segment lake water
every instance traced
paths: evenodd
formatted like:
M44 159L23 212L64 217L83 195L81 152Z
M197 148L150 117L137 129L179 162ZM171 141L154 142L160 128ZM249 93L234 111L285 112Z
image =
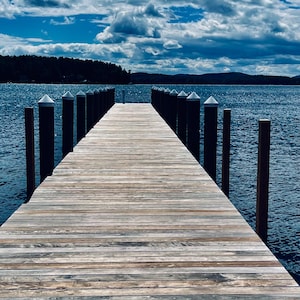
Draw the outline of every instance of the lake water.
M182 90L188 93L194 91L201 97L201 105L211 94L219 103L218 173L217 182L220 183L221 156L222 116L224 107L232 109L230 199L254 229L255 225L256 183L257 161L258 120L266 118L271 120L270 186L269 207L269 231L268 246L299 283L300 281L300 86L250 86L192 85L172 86L164 85L171 89L175 88L178 92ZM61 159L61 96L68 90L75 96L80 90L85 92L90 89L94 90L103 87L99 85L41 85L19 84L0 84L0 221L1 225L23 203L26 198L25 141L24 134L24 107L33 106L35 113L36 147L38 140L37 130L38 126L38 101L46 93L56 102L55 109L55 142L56 152L55 157L56 165ZM125 90L125 97L127 102L150 102L151 85L129 85L127 86L116 86L116 102L122 102L122 90ZM203 123L203 104L201 119ZM203 154L200 159L202 163Z

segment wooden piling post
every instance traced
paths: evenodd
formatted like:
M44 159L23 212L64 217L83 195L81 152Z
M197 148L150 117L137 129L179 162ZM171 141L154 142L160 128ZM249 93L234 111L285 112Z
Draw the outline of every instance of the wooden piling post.
M99 115L98 120L100 120L103 116L105 113L105 94L104 96L105 91L101 88L100 90L99 88L99 108L98 106L99 111Z
M110 109L111 103L110 91L108 87L106 87L104 91L106 106L105 104L105 109L104 113L108 113L106 112Z
M24 202L26 203L29 201L35 189L35 157L34 136L34 111L32 107L28 107L26 108L25 109L25 128L26 150L26 163L27 185L27 200Z
M187 147L189 150L191 152L198 162L200 161L200 97L194 92L193 92L186 98L187 120Z
M269 187L269 172L270 150L270 120L265 119L261 119L259 122L258 152L258 157L257 180L257 189L256 212L256 232L266 244L267 241L268 217L268 209Z
M169 98L170 90L169 88L165 88L163 92L163 96L162 109L162 116L164 120L165 120L168 125L169 123L169 105L168 107L169 102Z
M54 167L54 102L48 95L44 95L38 103L39 107L39 133L40 155L40 178L41 182L48 176L52 175Z
M162 118L163 116L163 103L164 97L163 99L164 95L164 88L159 88L158 91L158 106L157 104L158 109L158 113L159 113Z
M216 161L217 139L217 122L218 106L218 102L211 95L204 103L204 168L215 182L216 180Z
M111 107L110 108L115 104L115 95L116 91L115 93L115 88L111 88L112 99L111 103Z
M125 91L126 90L122 89L122 103L125 104L126 103L125 96Z
M66 92L62 97L62 140L63 138L62 149L63 157L67 155L68 153L73 151L74 133L74 97L70 92Z
M94 92L90 90L86 93L86 101L87 119L87 132L89 132L94 125Z
M170 91L169 98L169 125L174 132L176 132L177 122L177 98L178 92L174 89Z
M100 94L99 90L95 90L94 93L94 112L93 116L94 114L93 123L95 124L99 121L100 117Z
M229 109L224 109L223 114L223 132L222 153L222 190L227 197L229 197L229 190L230 164L230 137L231 131L230 133L231 115L231 110Z
M178 94L177 98L178 104L178 130L177 134L182 143L186 145L186 130L187 126L186 115L186 99L188 95L183 91L182 91Z
M81 92L78 92L76 96L77 106L77 142L78 142L85 136L86 132L86 95L84 92L80 91Z
M106 113L115 103L115 88L111 87L112 88L108 88L107 90L109 102L108 109L107 107Z
M157 87L153 86L151 89L151 103L152 105L155 109L157 112Z

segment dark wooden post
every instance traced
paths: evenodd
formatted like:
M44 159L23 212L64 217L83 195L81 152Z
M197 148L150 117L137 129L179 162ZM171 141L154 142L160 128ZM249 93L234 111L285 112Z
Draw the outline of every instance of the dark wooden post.
M40 153L40 176L41 182L48 176L52 175L54 167L54 102L48 95L44 95L38 103L39 107L39 131Z
M218 107L218 103L211 95L204 103L204 168L214 181L216 180L216 161L217 139L217 121Z
M200 157L200 97L194 92L187 97L186 105L187 111L187 147L199 163Z
M74 133L74 97L70 92L66 92L62 97L62 105L63 103L62 112L62 137L63 141L62 146L63 157L67 155L68 153L73 151Z
M158 91L158 111L161 117L162 116L163 118L163 104L164 90L163 88L159 88Z
M154 101L155 103L154 97L155 99L155 88L153 85L151 89L151 93L150 100L151 98L150 102L151 100L151 104L155 109L155 105Z
M111 102L110 109L115 103L115 88L111 88L110 91L111 89Z
M157 112L157 89L154 85L151 90L151 103L152 105L155 109Z
M164 88L163 94L162 111L162 116L164 120L165 120L168 125L169 123L169 108L168 103L169 105L169 99L170 89L166 88L165 90Z
M223 114L223 132L222 153L222 189L224 193L228 198L229 196L229 186L230 166L230 134L231 114L231 110L229 109L224 109Z
M98 104L99 114L98 120L99 120L103 117L105 108L105 102L104 102L105 100L104 91L103 89L99 89L99 97L98 101L99 100Z
M86 95L84 92L80 91L81 92L78 92L76 96L77 106L77 142L78 142L85 136L86 132Z
M178 104L178 132L177 134L182 143L186 145L186 126L187 128L186 119L186 99L188 95L183 91L182 91L178 94L177 98Z
M35 189L35 157L34 136L34 111L32 107L27 107L29 108L25 108L25 127L26 149L26 163L27 185L27 200L24 202L27 203L31 197Z
M169 125L174 132L176 132L177 116L177 98L178 92L174 89L170 92L169 97Z
M105 88L105 93L104 93L106 101L105 100L106 104L105 107L104 114L114 105L115 101L115 88L111 88L107 87L109 88Z
M105 113L107 113L109 111L111 104L110 90L107 86L107 88L105 88L105 94L106 102L106 106Z
M158 87L154 87L153 100L153 104L157 112L160 114L160 88Z
M89 90L86 94L86 100L87 118L87 132L89 132L93 126L94 124L94 95L93 91Z
M95 124L99 121L100 117L100 94L99 90L95 90L94 93L94 118L93 123Z
M256 214L256 231L257 233L265 243L267 242L268 214L269 174L270 147L270 120L262 119L259 122L259 127L258 150L258 157L257 180L257 191Z
M126 102L125 95L125 91L123 88L122 93L122 103L125 104Z

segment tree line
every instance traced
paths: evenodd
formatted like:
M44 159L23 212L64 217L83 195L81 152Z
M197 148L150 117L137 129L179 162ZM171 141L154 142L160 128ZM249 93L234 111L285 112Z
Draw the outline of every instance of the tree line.
M85 60L61 57L44 57L32 55L25 55L21 56L0 56L0 82L31 83L87 83L110 84L126 84L130 83L137 84L267 84L300 85L300 76L293 77L281 76L250 75L236 72L227 73L205 74L200 75L184 74L169 75L163 74L135 73L132 74L121 67L112 63L104 62L96 60Z
M0 82L33 83L90 83L113 84L126 84L130 82L130 72L128 72L120 66L110 63L100 61L75 59L71 58L58 57L44 57L28 55L21 56L0 56Z

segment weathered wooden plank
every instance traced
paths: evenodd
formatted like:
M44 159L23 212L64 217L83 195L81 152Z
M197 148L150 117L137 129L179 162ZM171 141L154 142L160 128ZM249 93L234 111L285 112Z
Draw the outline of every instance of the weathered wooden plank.
M0 230L0 299L64 298L81 299L91 298L120 299L247 299L300 299L300 288L244 220L230 202L158 115L149 104L116 104L90 132L56 168L52 176L47 178L35 192L29 204L22 206Z
M65 299L76 297L94 297L98 298L98 294L104 297L113 297L118 296L122 298L132 299L131 296L147 297L148 295L157 296L159 300L164 296L173 296L168 299L174 299L174 295L185 299L186 296L192 296L207 295L213 298L216 295L225 296L235 299L238 297L242 298L248 295L259 296L258 299L271 299L276 296L281 296L281 299L286 299L289 297L293 299L298 299L294 297L299 297L298 287L286 287L282 288L278 287L275 291L273 287L227 287L221 286L217 289L213 289L213 287L198 286L190 287L172 287L162 288L159 286L149 286L133 288L119 287L115 288L111 287L99 288L90 288L88 284L83 288L79 288L73 287L71 283L69 286L62 285L54 288L48 288L44 289L44 293L45 297L62 297ZM26 289L3 290L2 297L6 298L7 297L17 299L14 297L27 297L27 299L37 298L41 296L41 289L38 284L32 284Z

